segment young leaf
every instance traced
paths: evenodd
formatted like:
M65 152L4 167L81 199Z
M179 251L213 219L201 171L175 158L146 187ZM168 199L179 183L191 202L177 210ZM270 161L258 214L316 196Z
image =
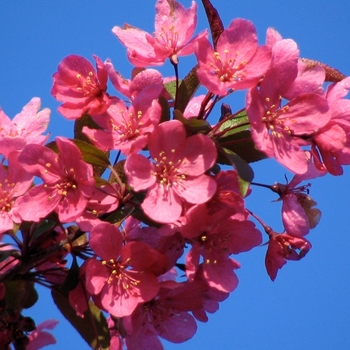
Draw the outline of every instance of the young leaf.
M178 109L174 110L174 119L179 120L185 127L187 131L191 133L208 132L211 128L210 124L205 120L195 119L197 118L192 118L186 119L183 115Z
M69 302L68 297L57 291L52 290L52 296L55 303L58 308L65 317L70 322L92 349L108 350L109 348L110 339L107 322L102 312L93 302L89 301L89 309L84 314L83 318L77 316L76 312Z
M107 155L102 151L98 149L98 148L91 144L77 139L73 139L72 141L74 142L81 152L82 153L82 157L85 162L96 166L107 167L110 165L109 159Z
M173 80L165 84L164 85L165 88L170 95L173 100L175 101L176 93L176 80ZM181 82L181 80L179 80L179 85Z
M220 125L219 131L222 132L226 130L228 131L222 135L224 136L222 137L228 136L232 134L234 134L240 131L248 129L250 127L249 120L245 109L243 111L235 115L232 115L232 118L226 118L227 120Z
M236 133L231 134L227 133L228 136L218 138L217 141L221 146L228 150L237 155L247 163L255 162L267 158L265 154L257 149L251 137L251 132L248 130L244 130ZM219 154L218 161L221 164L229 164L226 156Z
M181 111L182 112L184 111L188 103L198 88L200 83L199 82L196 72L197 68L197 66L196 66L192 68L192 69L183 80L180 85L179 87L177 99L177 109Z
M254 173L252 168L249 165L249 164L236 154L226 148L221 148L221 152L219 153L224 153L225 156L229 164L230 164L237 170L238 176L239 186L241 194L243 197L246 195L250 185L254 177Z
M246 161L244 160L238 155L230 150L226 148L222 147L219 153L223 153L227 160L227 161L228 162L224 164L229 164L233 166L237 170L238 176L242 179L247 182L251 182L252 181L254 177L254 173L252 169Z
M4 283L6 292L5 296L6 308L12 311L20 311L24 308L29 308L33 306L37 302L38 298L38 294L34 287L34 282L30 281L20 280L13 281L8 281Z
M224 30L224 27L220 17L217 10L215 9L209 0L202 0L203 5L205 9L209 24L212 36L214 47L215 49L218 40L221 34Z

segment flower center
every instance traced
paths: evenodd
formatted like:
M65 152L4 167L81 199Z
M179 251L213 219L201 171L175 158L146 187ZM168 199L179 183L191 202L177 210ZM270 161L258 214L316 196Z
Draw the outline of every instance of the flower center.
M119 124L117 124L111 119L111 123L112 129L118 133L122 142L127 142L138 137L140 135L141 129L143 125L142 117L143 117L142 111L138 111L136 114L131 112L127 113L123 110L120 111L121 118L118 120Z
M132 293L136 294L136 287L142 282L134 278L131 274L125 273L129 267L128 263L131 259L127 259L125 264L122 264L119 260L111 259L107 261L105 260L101 261L102 265L107 267L111 271L108 280L107 278L107 283L110 284L116 281L118 285L122 287L124 290L128 290L128 292L132 294Z
M211 75L215 75L219 78L221 82L231 82L240 81L245 78L245 74L243 70L248 61L244 60L240 61L242 62L238 62L238 56L241 54L238 52L235 53L235 57L233 58L229 56L229 49L224 51L226 58L222 60L220 55L218 52L214 52L214 63L211 63Z
M167 28L166 27L162 27L161 32L157 35L159 36L155 36L155 40L159 43L160 46L163 46L169 49L174 52L176 51L178 40L178 33L174 25L172 25Z
M288 125L285 125L285 119L281 116L289 110L289 106L288 104L280 108L280 102L282 98L280 95L279 100L280 100L278 104L271 104L271 99L268 97L266 97L265 102L265 107L266 111L264 117L263 115L262 120L265 124L269 132L273 136L278 137L282 137L282 135L286 133L290 135L292 134L292 131Z
M86 77L83 77L80 73L76 74L78 88L77 86L76 91L83 92L84 96L94 96L99 95L101 91L99 82L98 81L94 72L90 71Z
M9 183L7 179L5 179L4 184L0 183L0 208L1 214L3 217L4 213L11 211L13 201L11 199L13 196L11 192L12 192L13 188L15 185L15 183Z
M181 184L182 181L186 179L187 174L182 174L178 172L180 166L184 159L177 159L174 161L172 156L167 157L164 151L159 152L159 157L154 158L155 162L155 170L154 174L157 178L157 182L167 187L167 188ZM173 154L177 151L172 148L171 153Z

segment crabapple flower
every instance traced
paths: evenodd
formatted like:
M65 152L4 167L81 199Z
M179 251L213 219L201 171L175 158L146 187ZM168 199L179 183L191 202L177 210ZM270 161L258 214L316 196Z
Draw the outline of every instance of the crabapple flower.
M314 208L317 204L309 195L309 190L310 184L298 186L302 181L325 175L327 171L319 171L316 167L314 163L309 162L309 169L305 174L299 175L295 175L291 181L285 185L278 183L271 186L271 189L281 197L277 200L283 200L282 211L282 219L285 230L290 234L297 237L301 237L308 234L309 230L317 226L321 218L321 212L318 208Z
M162 89L162 85L152 85L140 92L129 108L119 99L114 98L110 106L105 114L99 116L93 117L94 121L104 129L90 129L84 126L83 131L91 140L95 146L105 151L114 149L121 150L122 154L129 155L132 153L136 153L146 146L149 134L153 132L154 128L158 125L161 115L161 107L157 100Z
M176 64L178 56L189 55L194 52L194 44L197 37L192 38L194 33L197 21L197 5L193 0L190 9L185 9L179 2L172 0L158 0L156 4L155 29L154 36L138 28L126 25L122 28L115 26L112 31L127 49L128 60L137 67L143 67L151 65L161 65L168 57ZM198 36L205 36L207 32L203 32Z
M265 76L258 87L252 88L247 95L247 112L249 120L251 124L251 131L253 139L258 149L263 152L269 157L274 157L289 170L297 174L301 174L307 172L308 164L307 158L303 150L300 146L301 141L305 142L301 137L305 135L313 134L327 124L331 117L327 100L318 94L314 93L306 93L297 96L282 106L282 96L295 79L294 72L288 73L291 65L290 60L287 60L285 65L281 62L267 71ZM289 49L293 50L293 46Z
M46 108L39 112L41 101L39 97L34 97L28 104L23 107L22 111L15 116L12 121L0 108L0 155L4 155L7 158L12 151L19 151L23 149L25 145L33 143L38 144L43 144L47 140L49 135L45 136L41 134L46 130L48 125L51 111Z
M129 315L133 312L139 303L146 302L154 298L159 289L159 285L156 275L162 267L163 255L151 248L146 243L140 242L130 242L123 246L123 237L117 227L106 222L102 222L93 228L90 233L90 245L95 254L101 259L92 258L87 261L86 271L86 287L88 292L99 297L100 302L106 311L117 317L121 317Z
M316 163L321 165L323 159L323 164L331 175L341 175L343 172L342 165L350 164L350 100L344 98L348 93L350 89L350 76L337 83L329 86L326 93L326 97L330 107L331 117L330 121L313 136L314 147L312 149L313 155Z
M76 55L69 55L62 60L58 66L58 70L53 76L54 81L51 93L54 98L64 103L57 108L61 114L68 119L78 119L85 113L92 115L101 114L107 110L110 104L110 96L106 93L107 87L107 82L108 76L106 68L100 58L93 56L96 62L96 71L90 62L83 57Z
M52 211L56 211L61 222L68 222L74 220L82 214L94 189L95 182L93 176L92 166L86 163L82 160L82 156L77 146L71 141L62 137L57 137L56 142L59 152L59 154L44 146L32 144L26 146L19 156L19 162L28 173L39 177L45 182L30 189L18 202L18 210L19 214L23 220L36 222L47 215Z
M199 95L201 96L196 96L191 99L190 100L187 105L184 111L183 116L188 119L197 117L199 113L201 108L201 104L205 97L205 95Z
M280 70L280 75L288 75L292 78L294 76L294 81L289 85L285 85L286 89L283 93L283 97L291 100L298 95L305 93L314 93L323 94L323 89L322 85L325 80L325 71L321 66L309 63L307 59L299 58L299 51L295 42L290 39L283 39L281 35L273 28L268 28L266 36L266 44L272 47L272 58L271 67L282 64L282 70ZM288 69L286 66L288 63Z
M46 329L50 330L54 328L58 323L59 321L52 319L51 320L47 320L39 324L34 331L31 332L28 336L29 342L26 347L26 350L37 350L42 348L47 345L54 344L57 342L54 336L48 332L47 333Z
M217 184L217 190L215 194L210 201L206 203L208 210L209 214L211 215L217 212L222 211L230 212L230 217L242 221L247 219L249 215L248 211L244 207L244 199L240 193L238 176L236 170L229 170L225 171L220 171L215 177Z
M109 78L115 89L128 98L133 101L139 93L147 87L155 85L161 87L162 91L162 95L164 95L168 100L170 96L164 87L164 84L168 82L169 79L173 80L176 78L163 78L162 74L155 69L151 69L135 68L132 72L132 79L127 79L122 76L119 72L115 70L113 65L110 59L105 60L105 66L108 73Z
M234 290L238 284L238 280L233 270L239 268L240 265L234 260L228 257L231 254L237 254L241 252L248 251L261 243L261 234L255 227L253 222L246 220L241 221L230 217L229 211L217 212L210 216L206 205L198 205L190 208L182 219L181 233L192 246L191 250L186 257L186 273L189 280L193 280L200 266L200 258L203 257L203 275L210 287L225 292L230 292Z
M7 170L0 162L0 238L2 233L13 229L14 223L21 223L21 218L18 214L17 199L21 197L28 190L32 183L33 176L24 170L18 161L18 152L13 152L9 154Z
M268 248L265 259L265 264L267 272L273 282L277 275L278 270L282 268L282 266L286 264L287 260L299 260L303 258L308 252L311 248L310 242L305 239L301 237L295 237L291 235L285 233L279 234L272 232L269 234L270 238Z
M216 158L216 148L213 142L209 137L199 134L187 137L185 129L182 123L176 120L172 120L158 125L149 137L148 146L153 163L141 154L130 154L125 163L125 172L128 178L128 183L137 192L147 190L146 196L141 206L147 216L158 222L169 223L176 221L182 213L183 203L200 204L206 202L216 193L216 183L214 179L204 173L214 165Z
M192 338L197 329L196 321L189 311L196 310L203 307L203 300L202 296L208 288L204 283L195 281L191 283L187 282L180 283L168 280L160 283L160 287L158 295L153 299L143 305L139 305L132 315L124 318L123 323L127 333L126 340L127 347L131 350L144 349L164 349L160 342L158 337L160 337L174 343L180 343Z
M258 46L256 30L252 22L242 19L235 19L223 33L219 36L215 52L207 38L201 37L198 39L195 53L199 64L197 75L200 83L213 93L224 97L229 89L240 90L250 88L256 85L270 65L271 61L271 48L265 45Z

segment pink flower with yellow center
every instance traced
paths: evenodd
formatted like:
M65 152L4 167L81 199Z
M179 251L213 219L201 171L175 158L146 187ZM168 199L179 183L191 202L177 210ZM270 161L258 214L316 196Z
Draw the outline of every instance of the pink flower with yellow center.
M117 317L129 316L135 309L139 303L147 302L156 296L159 289L159 285L156 274L161 272L164 261L162 254L151 248L146 243L140 242L130 242L123 246L123 239L122 235L116 226L103 221L92 229L90 235L90 246L99 258L92 258L87 261L86 272L86 286L88 292L99 297L101 304L108 312Z
M37 144L43 144L48 139L49 135L45 136L41 134L46 130L48 125L51 111L46 108L40 111L41 100L37 97L33 97L30 102L23 107L22 111L15 116L12 120L0 109L0 155L4 155L7 158L12 151L19 151L23 149L26 144L36 143Z
M138 28L127 25L121 28L117 26L112 29L113 32L127 49L128 58L132 64L138 67L143 67L151 65L161 65L168 57L177 64L177 56L188 55L194 53L194 44L197 37L192 38L196 27L197 19L196 11L198 7L194 1L189 9L185 9L179 2L172 0L158 0L156 4L155 31L154 36ZM203 32L198 36L203 36L207 34Z
M13 223L21 223L21 219L17 212L17 198L19 198L28 190L32 183L33 176L25 171L18 162L18 152L12 152L9 156L9 163L7 169L0 163L0 238L2 233L13 229Z
M217 154L215 145L209 137L199 134L187 137L184 125L175 119L158 125L149 137L148 147L154 162L139 154L132 154L126 159L125 170L129 184L136 191L147 190L146 196L141 206L145 213L153 220L164 223L170 223L176 221L182 213L184 203L198 204L205 203L216 193L216 181L205 173L215 164Z
M235 19L225 31L219 37L215 51L206 37L199 37L197 44L196 54L199 65L197 72L200 83L213 93L222 96L226 95L229 89L239 90L253 87L257 84L271 63L271 48L267 46L258 46L257 35L255 27L250 21L242 19Z
M84 126L83 131L92 141L96 146L103 150L110 150L114 149L121 150L123 154L127 155L140 151L147 143L148 134L152 132L160 120L161 114L161 107L157 100L163 87L159 85L154 85L146 88L139 93L129 108L119 99L114 98L111 105L105 114L93 118L96 123L105 130L99 129L90 129Z
M273 157L288 169L297 174L302 174L306 172L308 168L308 162L307 157L300 145L308 144L302 136L314 134L328 122L331 117L327 100L318 94L314 93L306 93L298 95L283 105L282 95L295 80L296 74L291 68L291 62L287 60L269 69L258 87L251 88L247 96L247 112L251 126L251 131L253 139L258 149L262 151L269 157ZM285 45L291 46L287 41Z
M58 67L58 71L53 75L54 83L51 92L54 98L64 103L57 110L68 119L75 119L79 118L85 113L92 115L100 114L107 110L110 104L110 96L106 93L108 74L104 64L98 56L94 56L96 63L96 71L90 62L81 56L75 55L69 55L62 60Z
M52 211L56 211L61 222L66 222L73 221L82 214L94 189L95 182L93 178L92 166L84 162L77 146L71 141L62 137L57 137L56 141L59 152L58 154L46 147L33 144L26 146L19 156L19 162L28 173L40 177L45 183L34 187L22 197L18 200L18 211L22 219L26 221L38 221L47 215Z

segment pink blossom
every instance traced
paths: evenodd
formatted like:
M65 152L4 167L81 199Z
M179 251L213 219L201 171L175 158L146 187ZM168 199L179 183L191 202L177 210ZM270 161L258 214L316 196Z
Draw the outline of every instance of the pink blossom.
M299 186L300 182L325 175L327 171L319 171L313 163L309 162L309 170L304 174L294 176L291 182L285 185L278 183L275 184L270 188L274 191L281 197L278 199L283 201L282 210L282 219L285 230L290 234L297 237L301 237L308 234L309 230L316 227L321 217L321 210L314 208L317 204L309 195L309 190L310 184Z
M306 93L297 96L283 106L282 105L282 95L288 90L295 78L294 74L287 72L291 64L287 59L285 67L282 60L282 62L268 70L264 78L258 87L252 88L247 95L247 112L251 126L252 137L258 149L264 152L267 156L276 158L281 164L294 173L301 174L307 171L308 163L306 155L300 145L303 135L313 134L326 125L330 118L328 103L326 99L318 94L314 93Z
M18 162L18 152L13 152L9 154L8 165L7 170L0 162L0 231L0 235L5 232L13 229L14 223L21 223L21 219L17 211L17 199L21 197L28 190L32 183L33 177L32 175L27 173Z
M128 58L132 64L138 67L144 67L150 65L161 65L168 57L177 64L177 56L188 55L194 53L194 43L197 38L192 38L194 33L197 21L197 5L193 0L190 9L185 9L179 2L172 0L158 0L156 4L155 31L153 36L141 29L126 25L122 28L117 26L112 29L113 32L127 49ZM202 33L199 35L206 35Z
M98 217L103 214L109 213L117 209L119 205L120 189L118 185L116 183L112 184L108 184L101 186L95 186L93 192L89 198L87 205L84 211L80 217L76 219L76 222L82 231L88 232L96 225L101 221Z
M201 95L199 96L193 97L188 103L183 113L183 116L188 119L191 118L195 118L197 117L199 113L201 108L201 104L205 97L205 95Z
M56 340L54 336L46 331L46 329L50 330L54 328L58 323L58 321L53 319L49 320L47 320L38 325L35 330L31 332L28 336L29 342L27 346L26 345L26 350L37 350L42 348L47 345L54 344L56 344Z
M40 98L34 97L27 105L23 107L22 111L15 116L12 121L0 108L0 153L6 157L13 151L19 151L23 149L25 145L33 143L38 144L43 144L49 137L42 134L48 126L50 114L50 110L46 108L39 112L41 102Z
M107 110L110 104L110 97L106 92L108 75L106 69L101 59L94 55L97 72L90 62L81 56L75 55L69 55L62 60L58 66L58 70L53 76L54 82L51 93L55 98L64 103L57 110L68 119L75 119L79 118L85 113L92 115L100 114Z
M242 19L234 19L227 29L220 35L215 51L208 40L204 37L199 38L197 44L196 54L199 65L197 72L199 80L208 90L217 95L226 96L228 89L240 90L250 88L257 84L271 63L271 49L267 46L258 46L256 29L250 21Z
M340 82L329 86L326 93L327 100L330 106L331 118L327 124L313 135L313 146L312 150L315 161L321 167L323 164L331 175L341 175L343 172L342 165L350 164L350 100L344 98L348 93L350 89L350 77L347 77Z
M202 322L208 322L208 317L207 313L215 313L219 308L219 303L225 300L229 297L229 293L218 290L214 288L210 288L202 294L203 306L201 309L197 309L192 311L193 316L198 320ZM203 275L203 269L200 269L196 276L196 280L205 280L205 277ZM203 263L202 266L203 268Z
M207 202L207 206L209 214L213 214L217 212L223 211L230 212L230 217L239 220L246 220L249 215L248 211L244 207L244 200L240 192L238 176L236 170L229 170L225 171L220 171L215 177L217 184L217 189L216 193L211 200Z
M146 146L149 134L153 132L154 128L158 125L161 115L161 107L157 100L163 86L157 85L152 85L140 92L129 109L121 100L115 98L105 114L94 117L95 122L104 129L90 129L84 126L83 131L91 140L96 146L105 151L114 149L121 150L126 155L137 152Z
M299 51L295 42L290 39L283 39L281 35L273 28L268 28L266 36L266 44L272 47L272 58L271 67L281 64L283 69L280 72L281 75L289 75L290 77L294 76L290 85L284 84L286 89L283 94L283 97L291 100L295 97L303 93L314 93L323 94L323 90L322 85L325 79L325 70L319 65L312 65L307 62L308 60L299 58Z
M159 287L156 274L162 267L163 256L143 242L131 242L123 246L123 238L117 227L104 221L92 229L90 235L90 245L93 250L100 259L94 258L88 260L86 268L86 286L88 292L99 297L102 306L114 316L119 317L130 315L139 304L151 300L157 294Z
M184 202L195 204L207 202L215 194L216 184L212 178L204 174L208 170L214 165L216 158L216 148L211 139L204 135L197 134L186 138L186 132L184 127L178 120L172 120L159 125L149 137L148 147L155 164L140 154L130 154L125 163L125 170L129 184L136 191L147 190L146 196L141 206L144 211L149 217L158 222L167 223L176 221L181 215Z
M293 236L285 233L279 234L272 232L271 233L265 260L265 264L266 268L271 280L275 280L278 270L281 269L284 264L286 264L287 260L299 260L303 258L308 252L311 248L310 242L303 238Z
M180 232L192 246L191 250L186 257L186 273L189 280L193 280L200 266L200 260L203 259L203 274L209 286L224 292L230 292L234 290L238 284L238 280L233 270L237 269L240 265L234 260L228 257L231 254L237 254L241 252L250 250L261 243L261 234L255 227L254 223L246 220L240 221L231 217L228 210L209 215L208 210L205 205L197 205L188 210L182 221Z
M38 221L52 211L56 211L61 222L68 222L74 220L81 215L84 210L93 191L94 185L92 166L84 162L77 146L71 141L62 137L57 137L56 141L59 152L58 154L46 147L33 144L26 146L19 156L19 161L26 171L31 174L40 177L45 183L34 187L22 197L18 200L18 208L19 214L24 221Z
M196 321L188 311L200 309L203 305L202 295L208 288L204 283L198 282L191 283L187 282L180 283L173 281L165 281L160 283L160 289L158 295L152 300L145 304L138 307L132 315L123 319L124 326L127 332L126 343L129 350L144 349L163 349L158 336L175 343L181 343L191 338L195 333L197 329Z
M169 98L168 94L163 86L169 78L163 78L162 74L158 70L154 69L150 69L136 68L132 71L132 79L127 79L122 76L119 72L115 70L113 65L110 59L105 60L105 66L108 73L109 78L115 89L128 98L133 101L140 92L146 88L150 86L157 86L161 87L162 93L167 99Z

